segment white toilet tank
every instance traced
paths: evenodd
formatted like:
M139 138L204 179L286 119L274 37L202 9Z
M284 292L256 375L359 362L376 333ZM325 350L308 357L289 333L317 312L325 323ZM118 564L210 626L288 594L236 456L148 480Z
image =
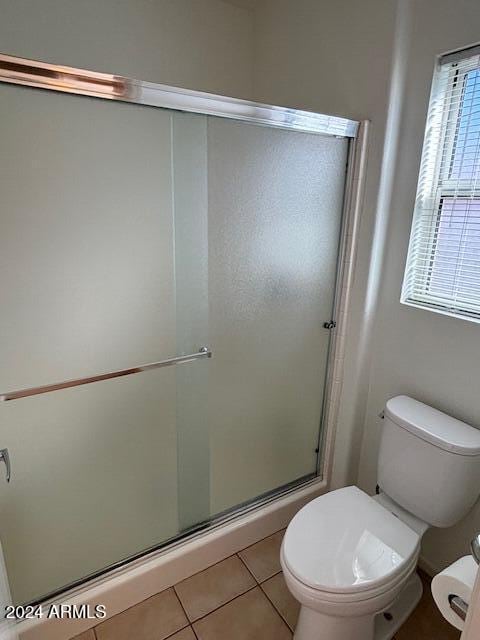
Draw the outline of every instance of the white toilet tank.
M439 527L450 527L466 515L480 494L480 430L453 418L431 407L406 396L397 396L387 401L378 464L378 483L380 488L399 505L428 524Z

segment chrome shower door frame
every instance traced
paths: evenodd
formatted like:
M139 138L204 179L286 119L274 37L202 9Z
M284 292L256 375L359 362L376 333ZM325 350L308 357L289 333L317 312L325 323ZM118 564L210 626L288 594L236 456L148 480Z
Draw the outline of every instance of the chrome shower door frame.
M311 483L322 483L328 487L331 474L336 425L342 381L345 335L353 277L353 269L363 193L369 123L356 121L346 118L265 104L126 78L122 76L96 72L0 54L0 82L65 93L232 119L259 125L349 139L348 161L332 318L320 318L319 321L330 320L330 341L320 429L316 472L220 514L179 535L46 595L35 603L44 602L101 576L119 569L134 560L174 546L187 536L194 537L196 532L219 526ZM33 393L43 393L78 384L88 384L104 378L130 374L211 355L208 349L202 349L199 353L98 376L50 385L39 390L31 389L0 395L0 400L16 400Z
M275 106L212 94L127 78L122 76L96 72L31 60L0 53L0 82L10 83L50 90L169 109L206 115L230 118L247 122L306 132L353 138L357 135L359 123L350 119L295 109Z

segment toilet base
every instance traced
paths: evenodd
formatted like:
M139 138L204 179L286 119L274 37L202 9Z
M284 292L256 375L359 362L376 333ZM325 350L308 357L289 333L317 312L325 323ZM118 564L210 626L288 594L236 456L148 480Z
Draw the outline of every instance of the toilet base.
M335 617L326 615L303 606L302 606L299 616L294 636L294 640L374 640L375 618L370 615L362 617Z
M413 572L398 595L388 608L377 614L364 616L329 616L302 605L293 640L391 640L398 629L406 620L417 604L421 597L423 589L418 573Z
M415 570L409 578L402 590L389 607L384 611L375 616L375 625L374 640L391 640L396 632L403 624L415 608L420 600L423 592L422 582ZM386 616L384 614L391 614Z

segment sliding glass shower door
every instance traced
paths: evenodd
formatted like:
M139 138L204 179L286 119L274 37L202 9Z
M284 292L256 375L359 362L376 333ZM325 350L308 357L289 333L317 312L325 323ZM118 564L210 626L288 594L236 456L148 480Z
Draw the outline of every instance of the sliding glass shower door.
M18 603L34 600L202 525L221 513L317 473L317 452L330 334L322 325L332 314L348 143L347 139L268 127L238 121L6 85L0 85L0 112L4 125L0 163L0 266L3 277L0 343L0 449L8 449L12 467L11 483L0 480L0 537L14 600ZM164 361L192 354L179 364ZM144 366L160 362L169 366Z
M344 187L347 144L345 140L300 132L284 131L216 118L208 120L210 344L215 356L209 366L209 416L211 471L211 511L217 513L316 472L317 452L330 332L322 324L331 319Z
M2 308L0 315L0 393L4 393L121 370L195 351L201 346L186 342L178 353L177 344L171 114L157 110L6 85L0 87L0 108L4 124L0 171L1 193L0 269L3 275ZM0 535L14 602L30 601L179 533L177 417L177 384L175 367L168 367L6 401L0 404L0 446L9 450L12 469L11 483L5 483L0 469ZM195 368L195 362L178 366Z

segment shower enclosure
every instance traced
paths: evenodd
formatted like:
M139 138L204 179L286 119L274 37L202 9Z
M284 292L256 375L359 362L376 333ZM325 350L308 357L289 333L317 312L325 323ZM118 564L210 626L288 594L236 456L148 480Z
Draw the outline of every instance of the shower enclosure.
M0 162L0 268L3 276L0 337L0 449L7 449L12 471L9 484L0 477L0 536L14 602L37 601L91 575L211 524L221 516L321 474L322 407L325 394L349 143L356 133L356 123L344 119L258 105L13 58L0 56L0 110L3 123Z

